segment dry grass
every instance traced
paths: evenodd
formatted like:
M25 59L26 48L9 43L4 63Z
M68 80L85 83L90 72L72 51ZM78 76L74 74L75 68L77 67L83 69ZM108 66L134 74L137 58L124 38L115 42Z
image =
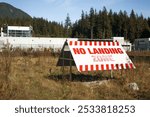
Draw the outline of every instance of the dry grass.
M0 56L0 99L99 99L150 99L150 64L150 60L146 61L140 61L142 62L136 61L135 64L137 69L133 70L129 70L115 71L114 74L115 79L110 79L110 72L108 71L100 72L102 71L94 72L90 72L82 74L78 73L76 67L73 68L73 72L75 75L74 81L70 82L66 77L62 80L61 77L62 72L60 67L56 67L57 59L58 61L58 56L43 54L40 55L37 53L33 55L23 54L19 54L13 55L15 54L9 53L2 53ZM92 79L100 81L106 80L106 83L101 85L87 86L82 83L92 80ZM140 90L138 91L132 91L127 87L127 83L130 83L135 81L138 85ZM67 75L68 73L68 68L64 68Z

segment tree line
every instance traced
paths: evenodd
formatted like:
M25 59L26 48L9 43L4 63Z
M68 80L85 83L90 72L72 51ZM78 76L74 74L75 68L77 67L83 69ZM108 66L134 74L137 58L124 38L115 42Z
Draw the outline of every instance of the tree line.
M42 18L38 18L34 17L32 18L22 19L18 18L14 19L8 18L0 18L0 24L1 28L4 24L7 24L9 26L31 26L33 27L32 34L33 36L38 37L36 36L43 37L64 37L65 32L63 24L59 23L52 21L54 22L48 21L49 20Z
M95 9L91 8L89 13L82 11L81 18L81 19L77 21L73 24L72 32L72 36L74 37L85 38L97 38L101 39L104 38L108 38L106 39L116 36L121 36L130 41L130 42L134 42L135 39L140 38L149 38L150 36L150 18L144 18L142 14L140 15L136 14L133 9L129 15L128 15L126 11L121 11L121 9L119 13L114 12L111 10L110 9L109 13L105 7L102 8L104 9L97 12Z
M126 11L114 12L111 10L108 12L106 8L104 6L103 9L98 11L95 9L91 8L89 12L89 13L82 11L81 15L81 19L80 19L73 23L71 23L71 20L68 13L64 24L53 21L48 21L47 19L41 18L36 18L36 17L24 19L18 19L20 18L13 19L6 17L8 18L0 18L0 26L3 26L4 24L22 26L32 26L33 28L33 33L32 31L33 36L48 37L60 37L89 38L101 39L108 38L106 39L116 36L121 36L133 43L136 38L149 38L150 36L150 18L144 18L142 14L140 15L136 14L133 9L129 15L128 15Z

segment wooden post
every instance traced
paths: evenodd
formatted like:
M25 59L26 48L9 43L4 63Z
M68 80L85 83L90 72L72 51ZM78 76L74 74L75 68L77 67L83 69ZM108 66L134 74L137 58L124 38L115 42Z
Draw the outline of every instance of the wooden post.
M113 70L111 70L111 78L113 78Z
M72 81L72 60L71 60L70 61L70 79L68 80ZM71 59L71 53L70 54L70 59Z
M63 55L63 59L62 62L63 60L62 65L62 78L64 78L64 50L62 54L63 54L62 57Z

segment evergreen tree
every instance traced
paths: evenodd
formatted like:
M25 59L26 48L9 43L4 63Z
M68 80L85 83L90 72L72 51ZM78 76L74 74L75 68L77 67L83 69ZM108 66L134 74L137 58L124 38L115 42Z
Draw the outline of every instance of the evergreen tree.
M130 41L131 42L133 43L136 36L135 37L136 33L136 16L134 12L134 10L132 10L130 15L129 26L129 34L128 32L129 36L128 34Z
M122 36L126 39L128 39L128 25L129 19L126 11L124 11L123 14L122 21L123 19L122 28Z
M91 37L92 40L93 38L93 29L95 25L95 18L94 14L95 16L94 9L92 7L90 10L90 15L89 19L90 23Z
M106 7L103 7L102 16L103 25L102 23L103 34L103 38L110 38L111 34L111 31L110 20L108 16L108 13Z
M149 16L147 21L149 26L150 28L150 18Z
M72 29L71 22L69 15L68 13L65 21L65 28L67 37L70 37L72 32L71 27Z

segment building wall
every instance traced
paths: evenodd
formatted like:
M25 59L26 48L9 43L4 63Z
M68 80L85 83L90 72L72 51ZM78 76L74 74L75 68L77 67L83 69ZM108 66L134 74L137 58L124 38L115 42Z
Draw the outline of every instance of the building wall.
M4 42L3 43L3 45L9 45L9 47L16 48L22 48L20 49L27 48L32 48L36 49L45 48L51 48L55 50L61 49L63 45L66 40L67 39L73 39L77 40L77 38L45 38L41 37L42 38L38 37L0 37L0 41Z
M1 43L0 42L0 47L4 46L5 45L9 45L9 47L16 48L22 48L20 49L27 48L41 49L44 48L51 48L55 50L61 49L63 45L66 40L67 39L71 39L78 40L78 38L48 38L44 37L46 38L42 37L0 37L0 41L4 43L3 44ZM131 51L131 43L130 43L126 41L124 41L124 38L118 39L121 37L118 37L117 40L123 47L125 50L126 51ZM112 39L112 41L116 41L116 39Z

